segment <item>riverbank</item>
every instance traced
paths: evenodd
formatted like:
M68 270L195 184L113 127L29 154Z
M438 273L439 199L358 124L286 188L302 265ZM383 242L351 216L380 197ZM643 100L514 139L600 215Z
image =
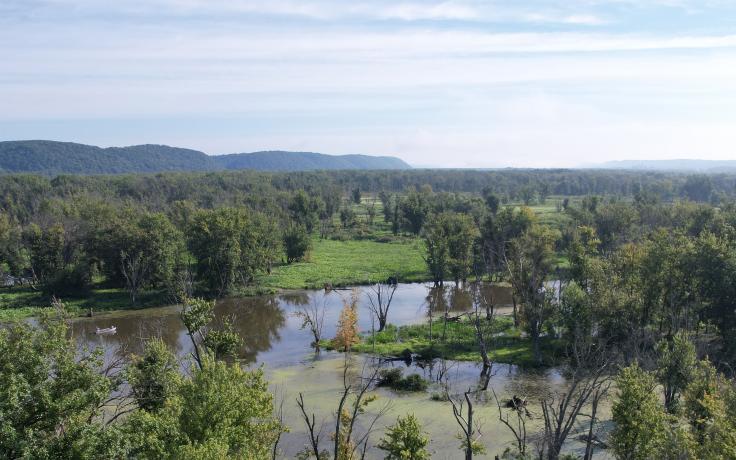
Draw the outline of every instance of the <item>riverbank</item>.
M276 266L269 275L260 275L253 284L230 294L241 297L276 293L281 290L302 289L323 289L326 283L336 287L354 285L363 285L380 280L384 281L390 276L397 276L400 282L418 282L430 279L423 258L422 242L417 238L399 238L384 242L369 240L338 241L326 239L315 239L308 261ZM141 292L135 305L131 304L128 292L124 289L98 286L77 295L61 296L71 315L85 316L91 308L94 314L171 305L175 301L166 290ZM49 307L51 298L40 291L27 287L4 289L0 291L0 321L10 321L36 316Z
M429 323L410 324L399 327L389 324L384 331L373 334L366 333L361 336L361 341L352 348L352 352L395 358L412 355L419 360L429 360L438 358L459 361L481 362L474 324L467 319L445 323L440 316L434 319L430 327ZM493 362L515 365L526 368L540 367L534 359L531 340L523 335L521 331L513 325L513 318L505 316L494 318L494 324L486 333L493 336L487 343L490 358ZM554 362L554 358L559 347L559 343L552 339L542 338L543 362L548 364ZM324 341L324 347L332 349L330 341Z

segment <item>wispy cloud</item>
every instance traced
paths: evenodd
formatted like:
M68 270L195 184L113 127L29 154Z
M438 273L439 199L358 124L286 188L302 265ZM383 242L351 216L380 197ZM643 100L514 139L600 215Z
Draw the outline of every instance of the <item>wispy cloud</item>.
M275 148L294 148L333 152L396 153L416 162L457 166L542 165L572 165L594 152L599 155L687 156L688 152L711 157L730 154L736 146L736 136L729 127L736 123L736 38L729 27L715 27L732 11L727 3L659 0L537 0L513 3L487 0L360 0L348 2L335 0L128 0L120 3L91 0L0 0L0 137L54 137L105 144L153 142L187 145L213 152Z

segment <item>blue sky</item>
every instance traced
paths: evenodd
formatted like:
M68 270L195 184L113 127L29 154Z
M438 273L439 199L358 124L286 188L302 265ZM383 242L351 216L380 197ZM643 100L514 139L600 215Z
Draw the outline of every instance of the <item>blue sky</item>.
M566 167L607 160L681 158L736 159L736 2L713 0L614 0L458 1L223 0L0 0L0 140L53 139L106 146L157 143L196 148L211 154L276 149L396 155L415 165L459 167Z

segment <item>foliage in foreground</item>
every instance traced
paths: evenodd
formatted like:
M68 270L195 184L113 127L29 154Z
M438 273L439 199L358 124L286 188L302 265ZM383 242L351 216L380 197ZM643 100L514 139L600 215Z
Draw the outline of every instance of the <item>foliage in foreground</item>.
M395 424L387 428L385 436L381 440L377 447L386 452L385 460L430 460L430 455L427 449L429 442L429 438L423 431L421 425L413 414L409 414L404 417L398 417Z
M0 457L9 459L122 458L132 456L136 458L269 458L274 442L283 428L273 416L273 398L261 371L244 371L237 365L214 360L207 352L200 367L191 367L189 376L180 376L178 363L171 352L158 340L147 345L143 356L136 358L124 369L106 366L99 351L79 355L62 317L43 319L38 329L24 323L0 330Z
M686 458L693 459L736 458L736 390L731 382L718 373L708 361L701 361L694 367L692 379L684 390L682 410L674 414L668 413L657 391L656 376L635 364L622 370L617 379L618 396L613 406L613 420L615 427L611 435L611 447L618 458L631 459L663 458L674 459Z

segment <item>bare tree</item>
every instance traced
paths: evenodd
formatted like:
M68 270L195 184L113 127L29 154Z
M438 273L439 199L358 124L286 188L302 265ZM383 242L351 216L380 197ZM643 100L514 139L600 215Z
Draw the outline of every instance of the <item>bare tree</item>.
M488 305L489 301L483 293L480 283L475 283L472 288L473 298L473 310L471 314L471 320L474 327L478 349L482 359L483 365L481 373L481 391L487 390L491 376L492 362L489 356L489 351L492 347L493 336L495 319L493 313L493 308L490 309L490 316L488 316ZM486 309L486 316L484 319L481 310Z
M316 297L314 297L310 303L306 305L299 305L298 310L292 313L303 321L300 329L310 328L309 329L313 336L313 342L310 344L315 348L315 352L319 352L326 309L326 297L323 297L321 306Z
M527 452L527 437L526 420L532 416L526 407L526 399L519 398L514 395L505 406L515 415L515 420L511 420L509 414L504 415L501 404L494 390L492 390L498 408L499 420L503 424L512 432L517 444L517 449L521 458L526 458Z
M599 404L607 395L613 381L609 380L607 382L596 389L591 401L591 412L587 436L585 437L586 447L584 458L584 460L591 460L593 455L595 446L603 444L599 441L595 432L599 422L597 415Z
M385 404L367 423L367 427L360 436L355 437L355 430L357 422L364 413L365 407L374 400L367 393L375 384L378 378L379 366L373 366L368 373L365 364L357 381L351 382L349 376L349 358L346 353L345 364L343 370L343 388L335 415L332 454L332 458L336 460L354 460L358 458L365 458L370 438L376 423L389 409L389 403ZM314 414L307 411L304 401L303 394L300 393L297 402L308 430L309 444L305 453L310 456L314 456L318 460L328 460L329 452L325 449L320 449L320 443L324 426L317 428Z
M602 344L597 344L590 340L577 341L572 345L567 380L564 390L553 392L541 400L544 425L544 436L542 440L542 453L548 460L554 460L558 459L563 446L582 411L592 399L595 403L595 411L600 400L605 395L610 384L609 367L612 361L613 352ZM593 431L591 426L588 431Z
M465 460L472 460L474 453L479 453L483 451L482 445L478 444L481 436L480 428L474 418L474 408L470 396L472 392L469 388L464 394L464 400L457 401L450 396L448 391L447 398L451 404L454 417L461 430L462 448L465 454Z
M378 282L370 288L372 292L367 293L370 304L369 308L378 320L378 333L384 330L387 323L387 319L389 310L393 297L398 285L396 283L386 284Z
M272 460L276 460L278 455L280 451L279 446L280 441L283 434L286 430L286 426L284 422L284 404L286 399L286 395L283 386L278 393L279 397L279 401L278 408L275 415L279 422L280 429L278 431L277 436L274 442L272 450Z
M131 254L121 250L121 272L125 278L127 290L128 289L132 305L135 305L140 288L144 285L147 280L150 269L150 265L144 256L142 252Z
M323 428L322 426L317 430L315 417L314 413L308 414L304 402L303 393L300 392L296 401L306 425L310 443L309 447L304 450L307 455L313 455L316 460L326 460L328 456L328 452L320 449L320 442Z

